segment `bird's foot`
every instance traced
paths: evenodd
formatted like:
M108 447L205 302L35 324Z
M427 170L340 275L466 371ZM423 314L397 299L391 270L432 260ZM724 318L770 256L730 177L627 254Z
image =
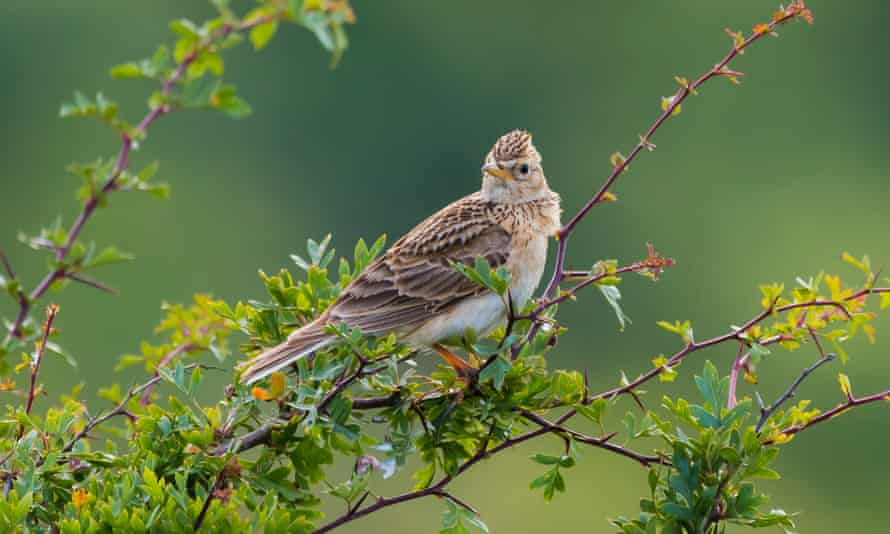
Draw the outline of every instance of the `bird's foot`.
M445 362L454 369L458 376L467 379L473 377L478 371L478 365L475 365L465 360L441 344L435 343L432 347ZM478 363L478 357L474 354L470 353L470 358Z

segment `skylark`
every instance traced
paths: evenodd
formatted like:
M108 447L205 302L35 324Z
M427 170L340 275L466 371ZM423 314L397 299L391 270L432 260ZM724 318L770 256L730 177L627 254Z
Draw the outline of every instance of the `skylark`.
M452 267L452 261L471 265L481 256L494 268L503 267L511 274L510 294L516 307L521 307L531 297L543 274L549 237L560 228L560 197L549 188L541 164L541 158L528 131L514 130L500 137L484 159L481 190L456 201L429 217L396 242L345 288L337 300L314 321L291 333L286 341L238 365L241 382L252 383L334 342L337 338L325 332L325 326L343 324L371 335L396 334L399 340L420 350L432 348L456 368L466 364L442 345L461 337L468 327L484 336L506 321L506 309L502 298L468 279Z

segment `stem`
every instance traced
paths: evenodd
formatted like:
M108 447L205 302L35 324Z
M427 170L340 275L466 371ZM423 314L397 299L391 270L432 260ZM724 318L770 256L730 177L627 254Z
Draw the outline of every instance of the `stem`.
M37 380L46 346L49 337L52 330L52 325L57 313L59 309L57 305L51 305L47 307L47 318L43 326L43 332L42 339L38 342L34 360L30 375L30 384L25 413L30 415L37 391ZM23 428L24 427L20 427L20 435Z
M741 370L745 365L749 353L744 353L745 344L740 342L738 350L734 362L730 376L730 380L728 393L727 408L731 410L736 405L736 394L738 378Z

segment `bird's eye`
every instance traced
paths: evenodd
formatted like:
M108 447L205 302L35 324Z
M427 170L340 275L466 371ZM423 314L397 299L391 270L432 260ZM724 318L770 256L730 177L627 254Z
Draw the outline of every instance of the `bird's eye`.
M520 166L520 173L523 175L527 175L529 172L530 168L528 164L525 163Z

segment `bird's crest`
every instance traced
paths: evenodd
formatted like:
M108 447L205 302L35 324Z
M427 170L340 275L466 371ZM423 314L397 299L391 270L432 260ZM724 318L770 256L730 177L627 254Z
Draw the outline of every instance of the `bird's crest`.
M494 157L496 161L510 161L525 156L530 156L537 153L532 143L532 137L530 133L524 130L516 129L500 137L492 149Z

